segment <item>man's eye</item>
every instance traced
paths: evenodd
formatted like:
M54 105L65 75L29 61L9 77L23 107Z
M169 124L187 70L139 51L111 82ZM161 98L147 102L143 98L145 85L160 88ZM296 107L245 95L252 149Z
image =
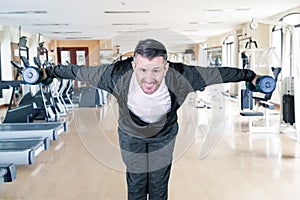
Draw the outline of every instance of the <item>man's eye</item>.
M159 73L159 70L154 70L154 73Z
M144 69L140 69L141 72L146 72L146 70Z

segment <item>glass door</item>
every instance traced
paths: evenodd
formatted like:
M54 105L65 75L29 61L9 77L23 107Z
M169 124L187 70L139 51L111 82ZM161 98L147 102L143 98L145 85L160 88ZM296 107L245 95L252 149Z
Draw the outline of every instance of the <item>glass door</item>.
M64 65L70 63L68 64L84 65L89 66L88 51L88 47L59 47L57 48L58 56L58 63L60 63ZM74 89L87 86L86 85L86 83L78 81L74 81Z

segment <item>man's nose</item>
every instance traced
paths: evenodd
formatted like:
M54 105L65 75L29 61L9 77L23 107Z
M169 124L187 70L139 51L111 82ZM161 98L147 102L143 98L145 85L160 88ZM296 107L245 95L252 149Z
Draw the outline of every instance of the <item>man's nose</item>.
M153 79L155 77L153 72L149 71L148 71L144 74L144 78L148 80L149 79Z

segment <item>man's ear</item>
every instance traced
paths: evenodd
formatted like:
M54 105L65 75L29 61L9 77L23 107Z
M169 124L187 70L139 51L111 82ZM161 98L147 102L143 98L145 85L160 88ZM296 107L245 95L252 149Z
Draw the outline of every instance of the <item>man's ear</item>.
M131 61L131 64L134 71L136 69L136 65L134 61Z
M164 76L166 76L166 74L169 68L169 64L168 62L165 66L165 72Z

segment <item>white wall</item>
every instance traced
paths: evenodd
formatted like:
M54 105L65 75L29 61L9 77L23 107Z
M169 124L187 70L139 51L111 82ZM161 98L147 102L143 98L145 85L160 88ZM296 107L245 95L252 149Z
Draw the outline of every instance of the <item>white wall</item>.
M12 36L15 35L10 33L14 32L12 28L4 26L0 32L1 53L1 69L2 71L1 76L2 80L13 80L12 69L11 62L10 64L11 58L11 42L16 42ZM8 104L10 99L12 89L8 90L3 90L3 98L0 98L0 105L7 104Z

